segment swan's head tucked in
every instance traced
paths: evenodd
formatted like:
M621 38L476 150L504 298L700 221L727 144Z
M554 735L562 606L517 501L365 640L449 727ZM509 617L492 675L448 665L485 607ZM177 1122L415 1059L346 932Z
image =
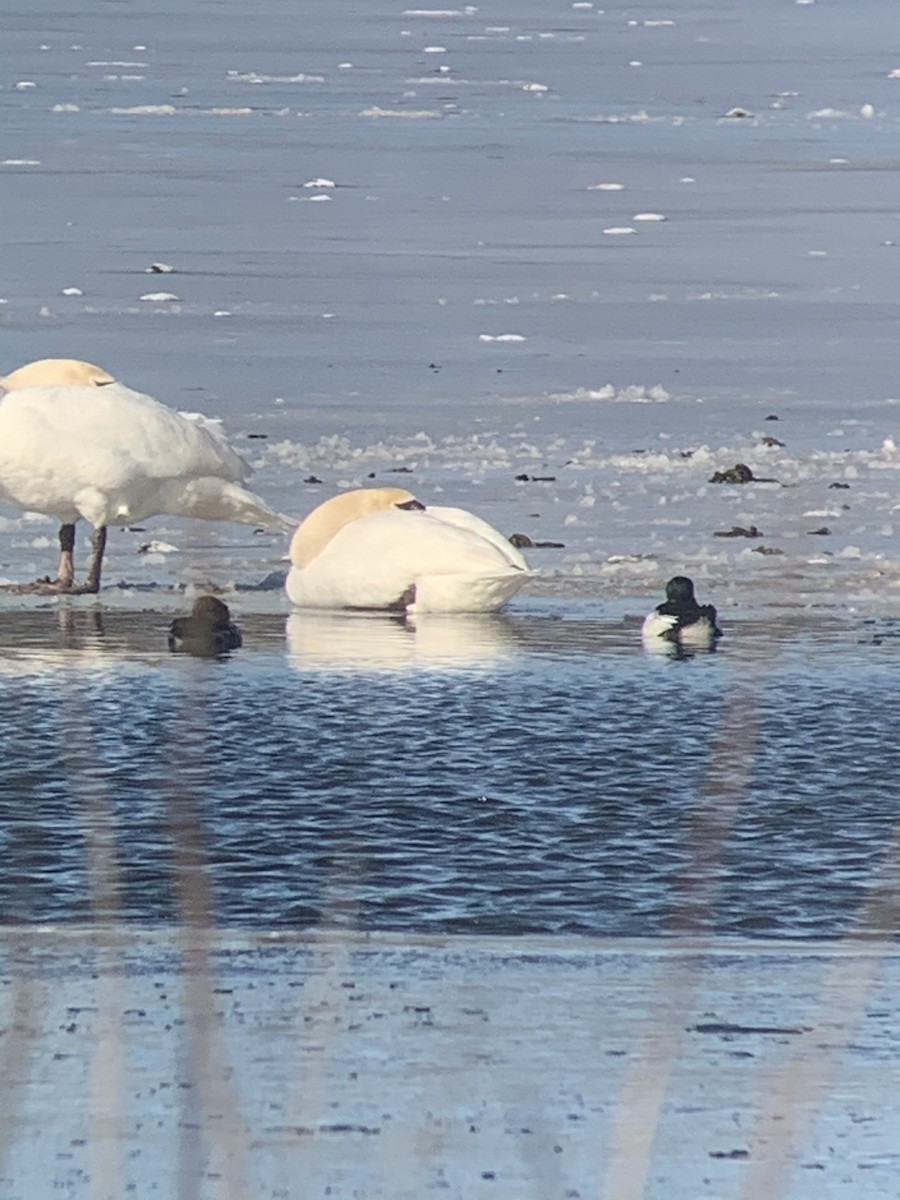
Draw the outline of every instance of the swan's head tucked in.
M72 359L51 359L38 360L21 367L0 379L0 389L8 392L23 388L52 385L73 386L104 386L115 382L114 377L100 367L90 363Z
M300 525L293 536L290 547L290 560L295 568L302 569L308 566L324 549L335 535L348 524L363 517L394 508L407 509L425 509L423 505L409 492L404 489L387 487L358 489L340 494L318 506Z

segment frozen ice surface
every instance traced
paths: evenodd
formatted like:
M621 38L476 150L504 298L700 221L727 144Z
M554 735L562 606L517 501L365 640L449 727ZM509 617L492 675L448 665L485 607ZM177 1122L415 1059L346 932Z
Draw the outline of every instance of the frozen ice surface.
M895 151L900 105L885 33L897 18L893 0L864 0L865 20L841 4L678 5L678 12L527 0L439 10L311 0L301 16L289 0L263 0L253 19L225 0L176 10L165 0L116 7L89 0L74 19L41 0L5 16L0 99L4 124L3 370L48 354L97 360L137 389L223 419L228 434L260 470L253 484L280 509L301 515L333 488L389 480L397 469L425 500L467 504L504 529L566 544L533 556L543 575L529 594L649 595L675 570L697 574L725 602L891 607L900 581L894 535L897 499L896 259L900 230ZM189 543L216 545L222 583L259 579L278 561L279 545L227 527L184 536L175 522L155 520L151 535L185 547L179 561L156 568L158 583L183 583L197 562ZM24 537L25 519L6 509L0 579L18 579L51 566ZM144 531L111 538L109 582L133 579ZM178 262L178 299L142 287L148 263ZM739 461L778 484L709 485L709 477ZM481 305L517 303L514 328L485 325ZM765 535L761 546L714 534L754 523ZM828 535L813 534L807 512L828 509ZM641 403L658 387L667 403ZM784 446L761 444L773 429Z

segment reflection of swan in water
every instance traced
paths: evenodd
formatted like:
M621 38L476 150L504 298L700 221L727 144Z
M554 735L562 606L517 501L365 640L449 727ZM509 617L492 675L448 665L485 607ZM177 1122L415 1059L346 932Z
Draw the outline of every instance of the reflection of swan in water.
M427 614L414 620L383 614L361 614L307 611L293 613L287 618L286 630L289 661L294 668L306 671L403 671L419 667L434 670L489 668L516 657L518 644L514 624L503 616Z
M75 612L71 606L61 606L50 611L44 609L0 611L0 677L39 678L67 670L109 669L112 651L106 641L104 614L99 610Z

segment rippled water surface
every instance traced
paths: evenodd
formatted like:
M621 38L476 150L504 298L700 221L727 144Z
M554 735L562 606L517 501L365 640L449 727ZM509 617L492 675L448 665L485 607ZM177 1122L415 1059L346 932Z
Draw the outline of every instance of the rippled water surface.
M378 929L502 932L580 932L633 936L691 932L818 937L886 925L878 901L900 812L895 722L899 644L874 627L849 623L736 627L720 652L682 662L644 656L633 620L536 611L489 619L434 619L416 629L386 617L250 615L243 619L246 647L228 659L197 659L165 651L166 613L33 611L0 614L6 651L0 669L2 727L0 922L68 922L115 915L151 924L185 915L185 882L210 881L209 906L223 924L300 929L322 921Z

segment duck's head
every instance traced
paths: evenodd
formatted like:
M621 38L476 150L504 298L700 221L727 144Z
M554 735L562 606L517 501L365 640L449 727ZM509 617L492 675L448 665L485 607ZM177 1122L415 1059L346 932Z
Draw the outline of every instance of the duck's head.
M195 600L192 609L192 617L205 625L213 626L228 624L231 618L230 610L224 602L212 595L202 595Z
M695 601L693 580L684 576L676 576L669 580L666 586L666 597L668 602L676 604L691 603Z
M34 361L15 370L0 380L0 387L7 392L28 387L53 385L76 386L104 386L115 382L114 377L100 367L80 360L51 358Z
M409 491L399 488L384 487L359 489L339 494L320 505L303 521L294 534L290 547L290 558L293 566L301 570L310 564L344 526L363 517L394 508L405 509L424 509L423 505Z

